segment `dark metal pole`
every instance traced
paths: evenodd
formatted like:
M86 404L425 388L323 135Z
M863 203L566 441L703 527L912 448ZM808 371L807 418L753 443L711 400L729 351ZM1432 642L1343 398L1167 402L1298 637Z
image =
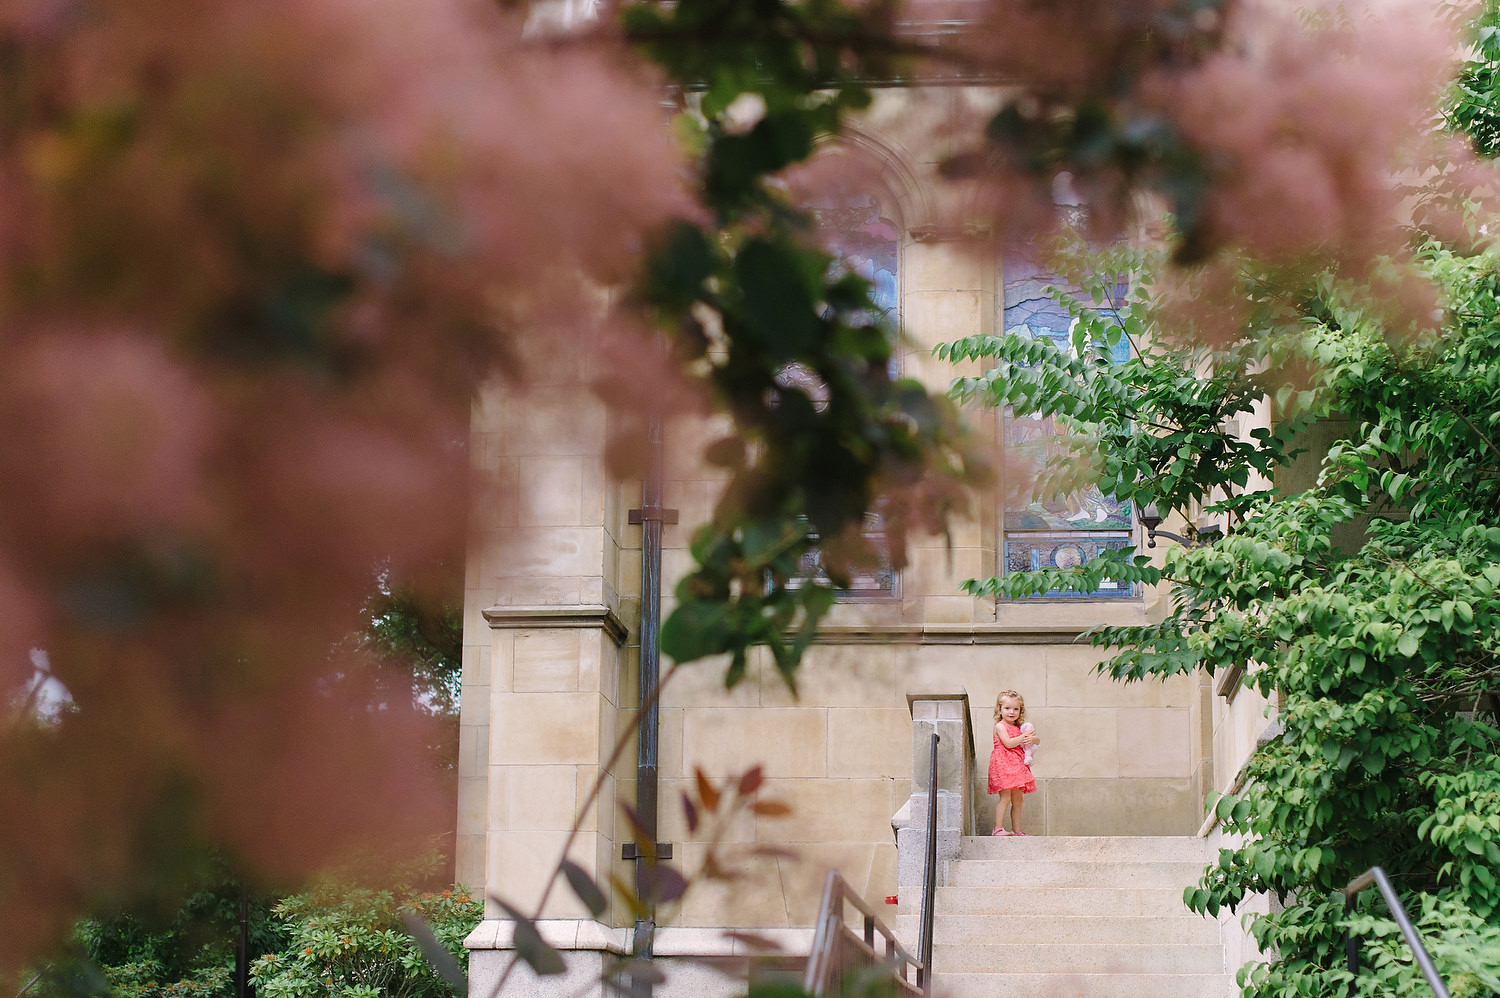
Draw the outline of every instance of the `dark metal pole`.
M663 432L660 419L653 416L647 425L651 460L643 483L640 516L642 532L641 617L639 633L639 704L647 706L639 722L636 808L642 826L641 831L649 847L639 851L636 860L637 892L649 894L643 887L649 883L649 868L657 861L659 712L655 694L659 678L659 634L661 603L661 561L662 557L664 453ZM647 915L636 920L632 949L637 957L650 959L654 953L655 906L653 902ZM651 980L635 982L637 991L650 995L654 991Z
M249 934L248 901L245 888L241 885L240 896L239 936L237 942L235 978L235 998L249 998Z
M1345 908L1346 918L1352 910L1354 897L1373 882L1382 896L1392 917L1397 923L1419 967L1436 998L1451 998L1448 991L1406 910L1388 877L1380 866L1375 866L1351 882L1345 889ZM1350 973L1358 973L1358 940L1349 932L1346 936L1346 952ZM1351 981L1351 995L1355 988Z
M938 797L937 779L938 769L938 748L940 737L935 730L931 737L926 850L920 942L920 958L923 969L922 983L924 992L931 994L933 987L932 962L935 905Z

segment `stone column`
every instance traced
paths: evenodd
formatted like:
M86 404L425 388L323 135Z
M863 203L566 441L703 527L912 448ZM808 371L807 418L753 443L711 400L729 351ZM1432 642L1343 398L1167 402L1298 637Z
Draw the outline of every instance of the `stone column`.
M945 883L947 863L959 857L961 836L975 834L975 803L973 793L975 750L966 689L959 687L954 691L908 691L907 700L912 714L913 762L911 797L891 820L897 838L899 911L904 915L919 913L925 867L933 733L939 736L937 751L937 884Z
M533 370L528 385L496 385L476 406L473 430L477 468L492 486L477 516L481 530L469 559L465 624L466 661L461 737L459 874L524 913L534 910L562 854L600 882L621 869L615 824L617 773L633 773L635 750L629 746L615 766L610 764L611 750L628 719L620 701L631 612L622 605L620 559L625 528L619 488L608 483L604 469L605 413L584 386L587 371L559 362L556 369ZM561 880L548 896L538 924L544 938L567 953L567 975L537 979L524 969L507 982L506 995L603 995L599 974L614 954L629 949L624 912L611 909L596 919ZM513 924L492 900L484 921L469 938L471 994L487 997L512 956Z

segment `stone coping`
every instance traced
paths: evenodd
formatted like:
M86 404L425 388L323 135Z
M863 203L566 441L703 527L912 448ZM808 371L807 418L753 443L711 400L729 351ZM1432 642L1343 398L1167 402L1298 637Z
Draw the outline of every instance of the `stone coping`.
M1072 624L1054 625L1018 625L988 622L961 624L945 624L847 625L827 624L820 626L816 643L826 645L886 644L896 642L932 645L1048 645L1076 642L1089 629Z
M613 609L601 604L577 604L573 605L496 605L483 610L482 614L492 629L571 628L602 628L617 645L623 645L628 633L627 628Z
M824 624L819 628L817 645L859 645L901 643L931 645L1041 645L1075 643L1088 629L1075 624L1028 625L988 622L955 624ZM614 609L601 604L573 605L494 605L481 612L492 629L601 628L620 646L629 632Z
M766 955L764 947L752 945L730 933L745 933L781 946L783 955L806 956L811 950L814 933L813 928L722 928L665 926L655 930L653 953L659 957L742 957ZM561 951L590 950L624 955L630 953L633 929L607 927L591 919L543 919L536 922L539 934L546 943ZM515 922L507 919L485 919L465 938L464 945L467 950L512 950Z

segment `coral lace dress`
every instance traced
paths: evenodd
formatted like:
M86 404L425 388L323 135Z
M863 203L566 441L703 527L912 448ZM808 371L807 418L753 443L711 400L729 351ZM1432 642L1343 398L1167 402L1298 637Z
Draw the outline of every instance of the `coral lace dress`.
M1024 747L1019 745L1007 749L996 733L988 774L988 792L993 794L1003 790L1018 789L1030 794L1036 790L1033 774L1024 761ZM1020 736L1020 728L1003 723L1007 737L1015 738Z

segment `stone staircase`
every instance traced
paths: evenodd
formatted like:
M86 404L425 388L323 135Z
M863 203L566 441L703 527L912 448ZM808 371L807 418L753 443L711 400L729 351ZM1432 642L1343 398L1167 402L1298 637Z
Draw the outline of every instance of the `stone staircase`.
M1233 972L1227 970L1216 922L1190 913L1182 904L1183 889L1197 881L1209 858L1204 841L1195 837L1024 837L963 837L960 858L949 864L945 886L937 887L933 961L937 996L951 998L1235 998ZM917 941L919 901L912 906L904 896L896 930L902 939Z

